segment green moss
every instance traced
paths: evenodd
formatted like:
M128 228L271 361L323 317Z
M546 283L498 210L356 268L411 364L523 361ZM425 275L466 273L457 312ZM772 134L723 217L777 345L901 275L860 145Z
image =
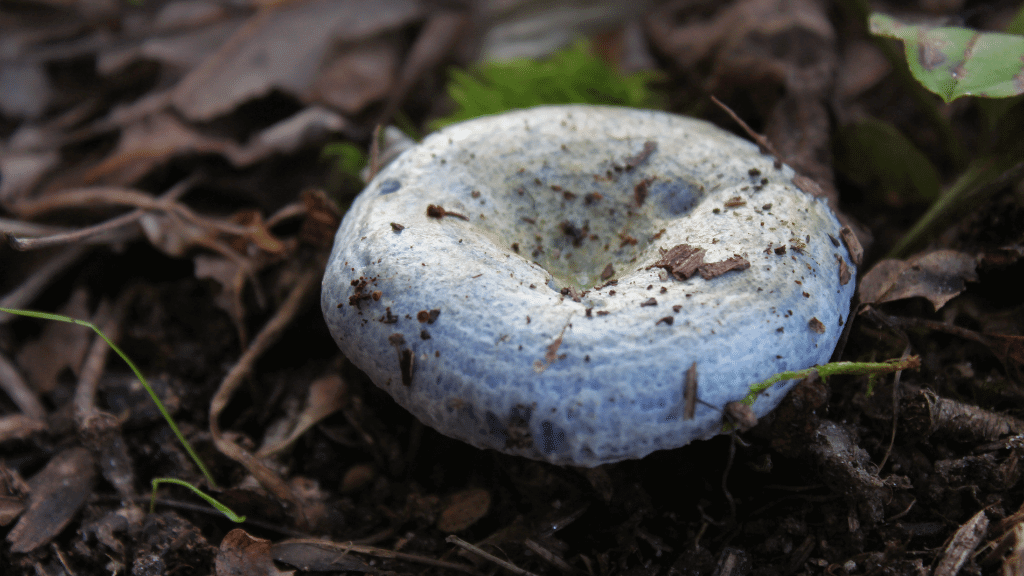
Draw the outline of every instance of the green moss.
M651 88L651 83L659 77L658 73L649 71L621 74L601 58L591 53L589 42L581 39L569 47L556 52L542 60L518 59L480 64L467 71L454 68L450 70L447 92L456 105L456 111L431 123L431 128L435 130L441 127L475 117L546 104L569 104L573 103L619 105L640 108L663 108L664 97Z

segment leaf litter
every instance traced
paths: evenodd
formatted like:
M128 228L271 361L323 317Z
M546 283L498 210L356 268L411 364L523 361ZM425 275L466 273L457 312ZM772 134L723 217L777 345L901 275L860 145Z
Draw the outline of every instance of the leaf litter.
M13 360L1 400L0 524L17 524L7 535L13 571L36 574L36 566L74 565L80 573L120 570L129 574L282 572L271 558L299 570L489 572L497 563L519 573L709 573L746 565L777 573L950 573L1000 569L1019 561L1024 521L1019 483L1024 318L1019 314L1024 214L1016 171L976 164L971 185L1000 173L966 217L929 238L930 250L887 261L878 258L908 226L890 206L917 208L956 175L943 165L943 132L933 125L908 130L919 114L864 33L818 3L747 0L704 7L683 0L652 7L601 3L539 11L527 2L487 2L476 15L454 3L441 12L415 0L390 0L371 12L358 2L313 0L263 5L169 2L148 8L90 2L36 14L20 5L3 16L4 75L0 84L0 228L22 252L0 247L2 305L60 310L82 319L121 306L110 328L147 373L175 383L177 416L227 487L216 495L250 517L242 532L227 533L204 506L161 495L157 514L141 513L142 486L158 474L203 482L159 422L131 420L124 408L123 373L86 334L0 318L0 355ZM842 359L898 358L908 346L923 357L920 371L885 377L808 379L752 430L584 473L477 451L414 423L338 356L311 301L341 210L359 189L351 183L328 193L309 189L328 180L319 150L336 138L365 150L379 120L418 130L452 109L441 85L446 65L472 63L474 43L489 54L544 54L572 40L557 22L572 22L591 37L591 52L626 71L657 65L672 107L731 125L707 97L718 96L813 188L850 213L846 246L865 245L858 295L864 306L851 321ZM844 126L872 128L852 143L871 148L898 142L908 171L879 180L880 167L858 175L857 159L843 158L840 178L833 176L831 114ZM943 113L956 136L969 143L977 120L967 104Z

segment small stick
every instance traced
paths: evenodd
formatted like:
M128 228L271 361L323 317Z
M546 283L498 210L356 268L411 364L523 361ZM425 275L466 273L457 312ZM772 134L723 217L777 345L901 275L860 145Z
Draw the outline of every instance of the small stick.
M74 411L76 419L80 426L84 425L88 420L98 412L95 402L95 397L98 386L98 382L104 370L110 349L105 340L97 335L94 339L83 361L75 391L74 400ZM120 333L120 324L125 312L124 298L122 297L114 307L110 307L106 302L102 302L94 316L93 322L112 341L118 340Z
M320 272L310 269L297 279L286 299L253 340L222 381L211 401L209 410L210 432L216 447L220 452L244 466L266 489L282 500L292 503L301 514L302 508L298 499L287 482L253 455L223 435L218 420L234 393L253 369L256 361L279 339L283 332L300 310L303 303L319 282Z
M274 547L292 544L304 544L309 546L338 552L345 555L350 552L390 559L402 560L451 570L455 570L476 576L480 574L471 567L452 562L448 562L414 554L401 552L349 542L340 543L318 539L302 538L281 541L273 545L272 552Z
M684 420L692 420L695 415L695 409L697 401L698 374L697 373L696 362L693 363L686 373L684 381L684 411L683 416Z
M455 535L449 535L446 539L447 542L454 544L470 552L497 564L516 575L523 576L537 576L533 573L518 567L487 552L478 547L467 542Z
M88 251L88 246L76 245L61 251L44 264L19 286L0 299L0 308L17 309L24 308L58 276L77 261ZM0 312L0 325L5 324L16 316L6 312Z
M370 152L368 182L376 176L380 169L380 161L381 151L380 136L382 124L378 123L374 128L371 138Z
M137 209L98 224L84 228L41 237L29 238L23 238L9 237L9 243L14 250L25 251L78 242L90 239L104 233L120 229L138 220L146 211Z
M0 386L11 399L23 414L36 420L45 421L47 412L44 406L21 376L15 366L4 355L0 353Z
M714 96L711 96L712 101L727 113L748 135L752 139L756 142L763 153L771 154L781 162L781 157L769 140L762 135L756 132L747 124L730 108Z

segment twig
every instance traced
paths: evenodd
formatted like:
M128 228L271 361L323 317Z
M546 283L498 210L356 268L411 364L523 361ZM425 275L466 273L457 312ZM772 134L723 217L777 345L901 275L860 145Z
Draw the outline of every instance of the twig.
M382 126L379 122L374 128L371 138L369 165L369 174L367 181L371 180L376 176L380 169L380 159L381 153L380 135Z
M0 386L24 415L37 420L45 421L47 413L44 406L21 376L17 369L4 355L0 353Z
M15 219L7 218L0 218L0 234L24 236L30 236L30 237L56 234L68 231L66 227L42 224Z
M345 553L351 552L384 558L408 561L451 570L455 570L475 576L481 575L471 567L456 563L433 559L428 557L357 544L351 542L339 543L315 539L292 539L277 543L273 546L296 544L302 544Z
M446 542L454 544L468 551L492 562L519 576L536 576L535 574L524 569L520 568L509 562L499 558L485 551L480 548L465 541L455 535L450 535L446 538Z
M36 432L47 430L47 421L35 419L23 414L19 413L0 416L0 442L5 442L16 439L26 439Z
M76 230L52 234L48 236L25 238L10 237L9 242L14 249L24 251L80 242L91 239L101 234L120 229L138 220L146 212L140 209L113 218L99 224Z
M49 260L20 285L12 291L0 299L0 308L12 308L17 309L26 307L55 277L61 274L88 251L87 247L79 245L70 247L60 252ZM15 315L0 311L0 324L4 324L13 319Z
M890 441L883 457L878 465L878 469L882 470L890 455L895 442L897 431L897 426L899 411L899 390L902 370L897 370L894 375L892 399L893 418ZM901 358L901 362L905 362L909 356L912 347L908 344L905 348Z
M712 101L730 116L748 135L752 139L757 143L762 152L774 156L778 162L782 162L782 157L766 137L756 132L747 124L730 108L714 96L711 96Z
M62 209L102 205L133 207L142 210L173 213L200 227L231 235L244 236L250 232L249 227L221 220L200 216L185 205L177 202L177 197L184 193L191 184L191 179L186 179L160 197L155 197L144 191L130 188L98 186L70 189L54 195L31 201L23 201L13 205L11 209L23 218L27 218Z
M99 380L103 372L111 349L106 341L117 341L121 331L121 325L130 303L135 298L136 290L130 287L120 295L114 305L108 308L102 305L98 309L94 322L106 336L106 340L96 335L79 372L79 378L76 386L74 400L75 417L81 427L98 413L95 400Z
M550 564L551 564L563 572L568 574L572 574L576 572L565 560L558 555L532 539L527 538L523 542L524 545Z
M254 339L225 377L211 400L209 414L211 435L215 445L220 452L244 466L260 483L277 497L294 505L301 511L299 500L290 487L278 474L265 465L251 453L225 437L220 428L218 420L221 413L230 401L234 393L244 380L252 371L256 360L274 344L299 311L306 297L318 283L320 274L317 270L309 270L299 277L286 299Z

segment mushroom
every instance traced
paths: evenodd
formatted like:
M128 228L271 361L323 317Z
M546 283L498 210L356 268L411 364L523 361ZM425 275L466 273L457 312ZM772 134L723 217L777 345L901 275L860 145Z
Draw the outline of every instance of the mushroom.
M638 457L722 433L725 406L748 395L751 385L782 371L802 369L829 361L848 316L856 269L840 234L841 225L823 200L806 194L793 184L794 171L758 151L757 147L706 122L657 111L581 105L539 107L470 120L433 133L382 170L352 204L339 229L323 283L322 306L326 321L343 353L375 383L429 427L473 445L564 465L591 466ZM773 409L795 382L787 380L760 393L751 405L758 417Z

